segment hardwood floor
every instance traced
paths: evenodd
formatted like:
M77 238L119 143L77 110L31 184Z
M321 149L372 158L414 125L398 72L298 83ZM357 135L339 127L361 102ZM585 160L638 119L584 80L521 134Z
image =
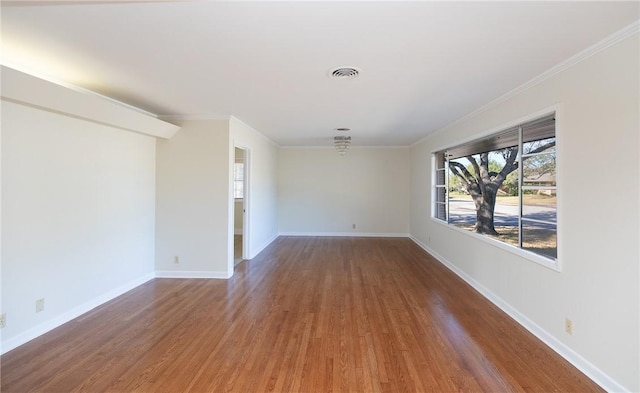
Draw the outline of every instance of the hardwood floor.
M453 392L589 392L602 390L408 239L338 238L299 238L281 237L254 259L241 264L231 280L197 279L156 279L2 356L1 392L224 392Z

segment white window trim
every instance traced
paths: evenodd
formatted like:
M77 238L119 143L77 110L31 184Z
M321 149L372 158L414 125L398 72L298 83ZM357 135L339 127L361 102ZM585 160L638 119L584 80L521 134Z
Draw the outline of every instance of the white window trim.
M560 272L561 268L558 258L554 259L547 258L526 250L490 237L457 227L444 221L431 217L431 220L439 225L474 238L506 251L555 271Z

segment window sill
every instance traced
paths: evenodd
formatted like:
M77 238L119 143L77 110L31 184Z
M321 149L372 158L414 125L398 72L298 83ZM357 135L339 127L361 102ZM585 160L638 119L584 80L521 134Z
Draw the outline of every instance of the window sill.
M552 259L541 256L529 251L521 249L512 245L500 241L487 236L466 230L447 223L441 220L431 217L432 221L440 225L455 231L460 232L498 248L502 249L511 253L557 272L561 272L560 264L557 258L556 259Z

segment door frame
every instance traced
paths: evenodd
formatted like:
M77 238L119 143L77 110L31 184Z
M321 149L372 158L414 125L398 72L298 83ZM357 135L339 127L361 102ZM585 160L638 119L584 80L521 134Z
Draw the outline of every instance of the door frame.
M243 201L242 206L243 210L242 219L242 258L245 259L250 255L250 200L250 172L251 153L248 147L234 143L232 151L230 184L230 211L229 234L229 255L228 268L231 276L235 270L234 257L234 243L235 227L234 223L235 211L235 199L233 194L234 170L233 166L236 164L236 149L240 149L244 151L243 165L244 177Z

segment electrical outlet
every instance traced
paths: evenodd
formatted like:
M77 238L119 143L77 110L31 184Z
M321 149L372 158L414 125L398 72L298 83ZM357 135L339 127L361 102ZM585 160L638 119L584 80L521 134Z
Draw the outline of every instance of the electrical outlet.
M44 298L43 298L36 300L36 312L40 312L44 310Z
M356 229L356 224L352 224L352 229Z
M179 256L174 256L174 264L179 264L180 262Z
M7 314L3 313L1 314L0 315L0 328L4 328L6 325L6 315Z
M573 321L567 318L565 320L565 330L569 335L573 335Z

